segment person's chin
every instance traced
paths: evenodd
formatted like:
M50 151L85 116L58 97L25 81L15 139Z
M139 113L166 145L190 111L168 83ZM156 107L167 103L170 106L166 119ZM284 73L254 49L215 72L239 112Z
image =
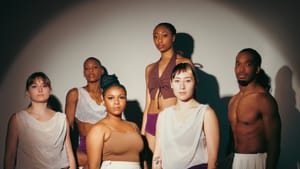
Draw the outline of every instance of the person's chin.
M249 81L243 80L238 80L238 84L242 86L247 86L249 83Z

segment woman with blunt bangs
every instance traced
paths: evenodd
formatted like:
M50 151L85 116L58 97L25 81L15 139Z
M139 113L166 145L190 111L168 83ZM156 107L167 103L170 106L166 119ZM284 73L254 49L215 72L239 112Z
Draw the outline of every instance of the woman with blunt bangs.
M157 121L156 142L152 165L153 169L215 169L218 154L219 144L219 129L218 120L215 111L208 105L202 104L195 100L194 95L197 82L193 65L186 63L181 63L176 65L171 74L171 87L177 99L176 104L165 109L160 113Z

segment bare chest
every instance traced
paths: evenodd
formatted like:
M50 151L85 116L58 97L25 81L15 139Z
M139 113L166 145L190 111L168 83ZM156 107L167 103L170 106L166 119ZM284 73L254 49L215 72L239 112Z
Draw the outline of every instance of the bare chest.
M259 102L256 101L255 98L249 97L244 98L240 98L238 97L232 102L229 108L229 118L230 122L236 124L249 125L254 124L262 119L261 114L261 113L259 110Z

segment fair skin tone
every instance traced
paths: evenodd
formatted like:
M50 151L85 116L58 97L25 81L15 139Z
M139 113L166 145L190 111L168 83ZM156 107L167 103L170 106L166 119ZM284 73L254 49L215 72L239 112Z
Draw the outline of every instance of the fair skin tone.
M177 102L174 108L174 115L178 117L177 119L185 120L191 113L195 113L200 104L193 97L195 85L195 80L193 76L190 72L179 72L174 78L171 82L171 85L175 95L177 98ZM203 130L205 134L206 138L207 149L208 155L208 169L214 169L216 164L219 146L219 130L218 121L215 113L213 109L209 108L205 111ZM164 161L161 157L161 148L159 140L159 130L156 130L156 144L154 153L153 158L153 165L152 163L153 168L157 168L162 169L161 161ZM158 120L157 125L158 127L163 121Z
M149 113L156 114L163 110L165 108L174 105L176 102L176 97L165 99L161 96L160 98L158 95L158 91L156 94L155 99L151 99L150 96L148 88L148 83L149 79L148 79L150 71L152 70L155 64L156 63L151 63L153 64L149 64L146 68L145 74L146 88L147 89L146 94L146 99L144 111L143 115L143 119L141 133L146 136L150 150L154 152L155 140L155 136L152 135L146 132L145 133L145 129L147 118L147 114ZM159 51L161 55L159 63L159 76L160 78L162 74L167 66L173 55L174 54L173 43L175 41L175 37L172 33L167 27L163 26L158 26L153 32L153 41L156 47ZM188 59L183 57L178 54L176 56L176 64L180 63L185 62L192 64L191 60ZM157 104L158 100L159 102L159 107Z
M239 80L247 82L247 85L239 85L240 91L230 99L228 110L229 112L228 116L233 135L235 152L244 154L259 153L267 153L266 169L275 169L278 160L280 148L280 132L281 124L277 104L275 100L261 85L256 82L256 75L260 72L260 67L255 65L253 59L250 54L245 52L239 54L236 58L235 72L238 81Z
M31 116L37 120L43 122L50 120L50 119L57 113L47 107L47 102L50 95L51 91L50 87L44 84L43 80L39 78L36 78L33 83L26 92L26 94L31 100L31 106L26 109L26 112ZM9 123L7 136L6 141L6 146L5 157L4 168L7 169L13 169L15 164L16 155L18 144L18 138L19 134L17 129L17 125L16 114L13 114L10 119ZM66 145L69 163L69 168L71 169L75 169L76 167L75 161L73 153L69 134L69 130L67 128Z
M87 145L88 163L89 169L98 169L100 168L103 156L102 152L104 147L104 143L110 138L112 131L124 132L128 133L129 132L139 132L138 127L134 123L126 121L121 118L123 112L126 106L126 95L125 90L118 86L113 86L106 90L104 97L104 102L107 109L107 116L102 120L96 123L90 130L87 136ZM140 161L138 158L136 162Z
M90 96L96 103L100 105L102 102L102 92L100 86L100 78L104 71L102 67L96 61L92 59L85 60L83 73L85 78L86 78L87 84L84 88L88 92ZM73 128L75 120L75 114L78 98L78 92L77 88L73 88L67 93L65 110L69 124L73 130ZM81 136L86 136L88 132L92 125L93 124L82 122L78 120L77 123L78 128L80 137ZM84 167L84 169L87 169L87 155L83 152L78 149L77 148L77 152L76 152L78 164L79 165Z

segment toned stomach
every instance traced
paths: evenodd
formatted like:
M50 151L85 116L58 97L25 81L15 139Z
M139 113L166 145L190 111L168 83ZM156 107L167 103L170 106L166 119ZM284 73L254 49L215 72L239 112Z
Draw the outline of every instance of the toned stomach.
M167 99L163 99L161 96L160 98L154 99L150 101L150 103L148 113L151 114L157 114L166 108L172 106L176 104L176 99L177 101L176 97L169 98ZM160 100L157 100L158 99Z
M262 153L266 152L266 145L264 133L263 128L262 126L258 124L256 125L250 125L250 126L242 124L238 124L240 125L237 125L234 132L235 148L235 152L239 153L248 154L258 153Z
M77 121L79 133L80 136L86 136L88 132L93 125L93 124L82 122L81 121Z

